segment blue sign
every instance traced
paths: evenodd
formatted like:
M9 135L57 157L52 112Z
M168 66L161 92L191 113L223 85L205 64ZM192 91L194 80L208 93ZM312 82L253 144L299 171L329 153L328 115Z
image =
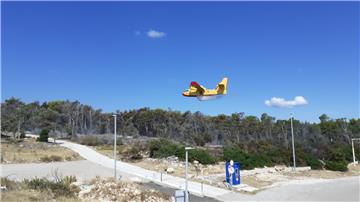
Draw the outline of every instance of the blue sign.
M232 166L230 163L230 161L227 161L225 166L226 174L226 182L227 182L232 185L239 185L240 183L240 163L238 162L234 162Z

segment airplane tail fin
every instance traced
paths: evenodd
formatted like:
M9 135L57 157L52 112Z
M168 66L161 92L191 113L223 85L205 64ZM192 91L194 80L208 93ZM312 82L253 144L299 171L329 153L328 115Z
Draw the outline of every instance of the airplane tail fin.
M224 77L226 78L223 78L221 82L217 85L216 89L219 94L227 94L227 86L228 78Z

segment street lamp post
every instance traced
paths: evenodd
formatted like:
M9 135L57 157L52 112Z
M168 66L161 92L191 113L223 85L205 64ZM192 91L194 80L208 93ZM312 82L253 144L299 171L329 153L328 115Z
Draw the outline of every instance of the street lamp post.
M185 164L185 202L188 202L189 201L188 190L188 150L194 149L191 147L185 147L185 154L186 152L185 157L186 158L185 161L186 161Z
M293 115L291 112L291 128L292 140L292 144L293 160L293 169L295 172L296 168L296 164L295 153L294 138L293 125Z
M116 133L117 121L116 123L117 115L115 114L113 115L114 119L114 176L115 180L117 180L116 167L116 145L117 137Z

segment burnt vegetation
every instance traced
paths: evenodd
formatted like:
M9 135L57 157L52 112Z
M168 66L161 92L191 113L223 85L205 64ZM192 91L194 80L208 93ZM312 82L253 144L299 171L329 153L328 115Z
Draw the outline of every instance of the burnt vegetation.
M125 136L130 136L134 138L143 137L153 137L161 139L156 142L150 142L150 157L163 157L169 155L175 155L183 158L185 144L200 147L212 145L217 145L223 147L223 154L221 158L210 155L208 151L200 149L194 150L190 156L199 156L193 159L203 158L204 164L213 163L219 160L235 159L241 162L243 168L250 168L278 164L291 165L291 143L290 120L280 120L265 113L259 118L255 116L247 116L243 113L234 113L230 115L207 116L199 112L192 113L188 111L183 113L178 111L157 109L142 108L137 110L117 111L117 134ZM82 136L109 134L113 133L113 119L112 114L103 112L99 109L94 109L90 106L82 104L77 101L73 102L69 101L33 102L27 104L16 98L10 98L1 104L2 115L1 124L2 134L16 137L26 131L37 133L44 129L49 131L49 137L79 139L89 145L98 145L98 140L88 138ZM324 114L319 117L320 123L301 122L294 119L294 131L298 165L309 165L316 169L324 167L335 170L346 170L347 163L351 161L351 138L360 137L360 119L332 119ZM355 151L360 155L359 146ZM169 141L165 145L163 141Z

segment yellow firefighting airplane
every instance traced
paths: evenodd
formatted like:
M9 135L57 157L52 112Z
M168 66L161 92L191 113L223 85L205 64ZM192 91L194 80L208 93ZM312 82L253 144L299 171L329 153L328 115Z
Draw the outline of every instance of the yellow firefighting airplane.
M199 85L197 82L191 82L190 87L190 88L184 91L183 91L182 95L188 97L197 97L201 100L207 100L202 98L208 97L222 95L226 95L227 93L227 84L228 78L224 77L221 82L217 84L216 88L214 89L207 89L203 86Z

